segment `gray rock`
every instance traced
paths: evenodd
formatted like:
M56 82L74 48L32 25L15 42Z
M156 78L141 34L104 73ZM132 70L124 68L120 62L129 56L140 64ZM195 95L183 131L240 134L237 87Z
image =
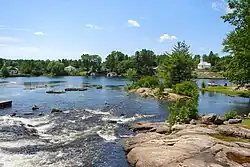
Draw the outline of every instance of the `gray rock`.
M143 122L139 122L135 124L134 124L132 128L134 132L135 131L147 131L155 127L152 123Z
M34 105L32 108L32 110L38 110L40 108L38 106Z
M109 123L116 124L117 122L117 120L108 120L107 122Z
M155 130L156 133L165 134L170 134L171 133L171 129L167 126L163 126L165 125L156 127L156 132Z
M63 111L57 108L53 108L51 112L52 113L58 113Z
M16 113L13 113L9 115L12 117L16 116Z
M242 119L229 119L228 122L230 124L237 124L242 122Z
M193 118L190 122L191 125L196 125L197 123L198 122L194 119Z
M202 123L207 124L213 123L215 120L217 116L217 115L213 113L209 113L211 114L206 115L201 118Z
M213 123L216 125L222 125L224 121L224 118L220 117L216 117Z
M211 167L234 166L242 167L242 166L249 166L249 161L250 151L249 146L245 145L236 144L232 144L228 142L225 142L207 135L211 129L206 127L199 127L199 125L188 125L185 129L181 130L179 136L174 133L169 135L154 133L139 134L136 136L127 140L125 143L124 149L127 154L127 158L129 163L133 166L138 167L174 167L178 166L195 167ZM223 129L227 131L232 129L231 126L223 126ZM239 129L237 128L232 131L238 131L243 129ZM242 162L246 164L243 165Z
M224 125L228 125L230 123L228 121L224 121L223 123Z
M38 116L43 116L43 113L39 113Z
M35 113L31 112L25 112L27 113L23 113L23 115L33 115Z

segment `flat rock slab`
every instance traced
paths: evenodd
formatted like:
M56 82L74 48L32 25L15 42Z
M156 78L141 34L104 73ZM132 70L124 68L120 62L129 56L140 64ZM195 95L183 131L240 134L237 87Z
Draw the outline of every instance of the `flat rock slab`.
M229 134L241 135L245 134L245 137L250 137L250 130L243 128L223 125L223 126L204 126L191 125L183 126L179 125L179 127L176 126L177 131L169 135L161 134L154 132L139 134L136 136L127 140L124 145L124 149L127 154L127 159L132 166L139 167L177 167L181 166L192 167L226 167L224 166L233 167L241 167L250 166L250 147L248 143L237 142L233 143L219 140L208 135L209 134L215 134L224 133L229 130Z

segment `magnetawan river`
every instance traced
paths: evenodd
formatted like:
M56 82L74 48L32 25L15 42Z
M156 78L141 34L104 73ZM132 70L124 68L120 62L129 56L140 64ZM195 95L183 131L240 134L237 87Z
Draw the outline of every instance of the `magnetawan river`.
M168 109L169 103L156 101L152 99L143 99L133 95L127 94L123 89L124 85L129 83L127 80L119 78L93 77L31 77L27 78L14 78L0 79L0 100L10 99L14 102L12 108L0 109L0 166L3 167L95 167L129 167L125 155L120 144L121 139L136 135L129 130L129 124L138 121L166 121L168 114ZM212 93L201 93L199 99L199 110L200 114L213 113L223 115L225 111L235 110L243 113L250 109L249 99L236 97L231 97L220 94ZM62 90L67 87L81 87L88 84L102 85L103 89L90 88L89 90L82 92L68 92L64 94L46 94L46 90ZM62 113L51 114L50 110L55 107L62 109ZM34 104L41 108L35 111L31 109ZM16 117L11 117L8 115L16 113ZM215 82L223 83L227 81L219 80ZM203 81L199 80L196 82L199 84ZM44 84L49 87L43 88Z

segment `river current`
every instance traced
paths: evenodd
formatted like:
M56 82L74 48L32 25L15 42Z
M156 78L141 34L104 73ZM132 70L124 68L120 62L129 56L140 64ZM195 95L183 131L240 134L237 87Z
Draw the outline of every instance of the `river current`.
M81 166L106 167L129 167L121 145L122 139L136 135L129 128L130 124L137 121L166 121L168 114L168 109L169 103L156 101L152 99L143 99L127 93L123 90L124 85L129 83L127 80L119 78L93 77L32 77L28 78L16 78L0 79L0 100L10 99L14 102L12 108L0 109L0 166L5 167L76 167ZM201 94L199 100L199 110L200 114L210 113L212 112L221 115L225 112L231 110L236 110L241 112L245 112L249 111L249 99L236 97L231 97L220 94L209 93ZM103 89L90 88L89 90L82 92L68 92L64 94L46 94L46 90L62 90L67 87L80 87L91 84L102 85ZM51 109L55 107L62 109L63 113L50 113ZM41 109L34 111L31 109L33 105L37 105ZM13 113L17 113L15 117L8 116ZM201 83L200 79L197 83Z

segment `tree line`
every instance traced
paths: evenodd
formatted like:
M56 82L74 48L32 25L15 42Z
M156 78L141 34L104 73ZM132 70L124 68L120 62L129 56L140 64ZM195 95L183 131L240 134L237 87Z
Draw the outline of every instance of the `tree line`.
M124 74L125 75L130 72L135 72L138 77L146 75L150 76L155 74L158 68L166 63L165 61L170 64L171 61L167 60L170 54L166 52L166 53L160 55L156 55L152 50L143 49L137 52L133 55L128 56L128 55L120 51L113 51L108 55L104 61L102 61L101 57L98 55L83 54L79 60L71 60L63 59L55 61L56 60L16 60L0 59L0 68L6 78L6 68L10 66L18 68L21 75L39 76L44 75L60 76L67 75L77 75L89 73L93 72L100 73L115 72L120 75ZM231 60L230 56L221 57L217 54L215 54L211 51L209 55L203 55L204 60L211 63L213 71L225 71L228 64L227 60ZM200 60L201 56L197 55L194 56L190 53L183 53L188 54L191 62L192 69L196 68ZM70 65L74 67L78 70L75 72L68 73L63 69ZM180 43L182 45L186 45L185 42L178 42L177 47Z
M83 54L79 60L68 60L64 59L55 61L45 60L12 60L0 59L0 67L2 70L2 75L7 74L5 69L9 66L18 67L21 74L40 76L41 75L51 75L55 76L66 75L79 75L93 72L98 73L115 72L118 74L126 76L132 79L135 78L139 78L142 76L147 76L158 75L166 79L166 84L173 84L192 79L192 71L196 69L201 57L212 65L210 70L216 72L223 71L226 78L235 83L241 84L250 83L250 6L248 0L228 0L229 8L234 11L223 16L222 19L230 24L234 27L234 30L229 33L223 42L224 51L230 54L230 56L220 56L216 53L211 52L204 55L194 55L190 52L189 47L184 41L176 44L170 53L168 52L157 56L152 50L144 49L136 51L134 55L128 55L119 51L112 51L103 62L99 55ZM79 71L72 73L68 73L63 69L69 65L76 67Z

